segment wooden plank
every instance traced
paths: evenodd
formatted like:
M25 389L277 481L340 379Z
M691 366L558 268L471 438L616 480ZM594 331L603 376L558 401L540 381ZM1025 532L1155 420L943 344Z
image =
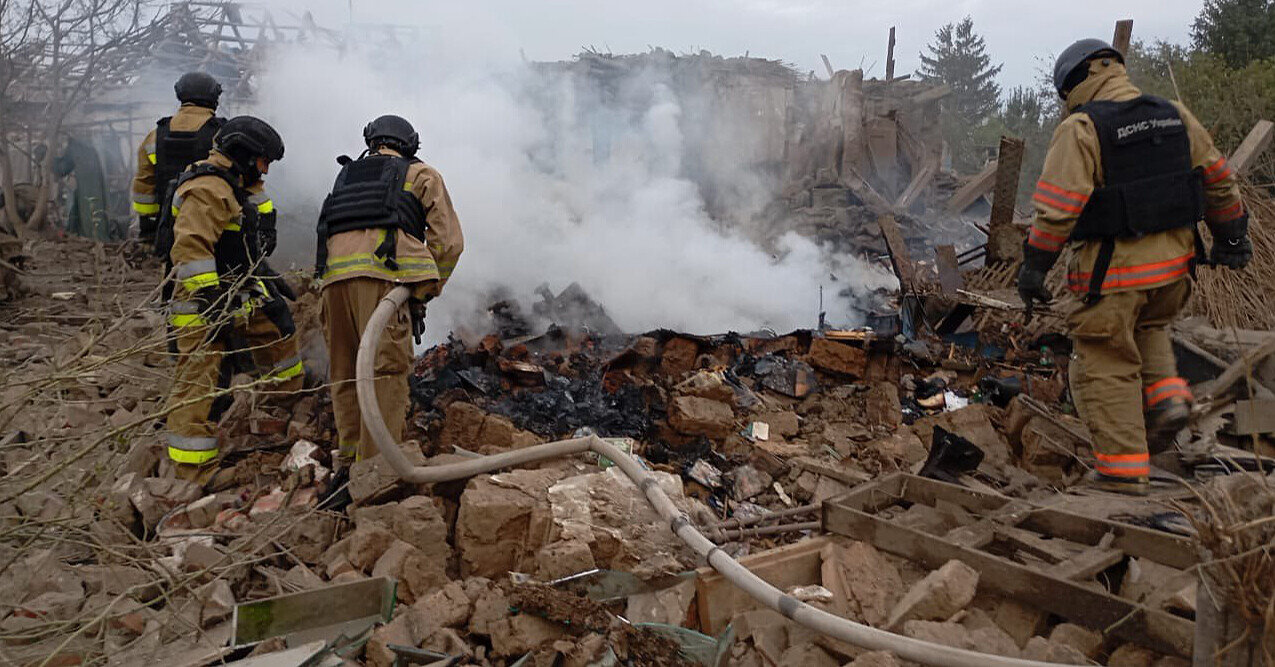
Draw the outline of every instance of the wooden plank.
M949 214L959 214L971 205L980 197L992 189L995 183L997 168L996 162L992 162L980 173L964 186L957 191L947 203L944 210Z
M964 279L960 272L959 264L953 245L948 244L936 246L936 260L940 284L943 292L950 295L954 295L965 287Z
M915 268L894 215L884 214L877 219L883 236L885 240L893 269L900 282L901 292L911 292L915 287Z
M1237 401L1234 409L1233 422L1228 428L1229 433L1242 436L1275 433L1275 399L1266 398Z
M1094 547L1068 560L1058 564L1051 573L1059 578L1077 581L1088 580L1100 572L1122 561L1125 557L1124 552L1118 549Z
M834 70L827 56L823 54L819 54L830 78L834 77Z
M894 80L895 64L894 54L896 42L896 29L893 25L889 30L886 66L885 82L891 82Z
M1215 379L1202 385L1196 390L1197 403L1209 401L1227 391L1268 356L1275 353L1275 337L1271 337L1261 345L1244 353L1240 359L1235 362L1225 370Z
M898 156L898 135L897 126L894 119L886 117L878 117L870 120L867 124L867 141L868 149L876 176L887 186L887 195L894 195L897 191L897 183L899 171Z
M930 568L938 568L950 560L959 560L980 572L979 589L1009 597L1090 627L1103 628L1108 634L1146 646L1160 652L1183 656L1191 656L1194 628L1193 622L1159 610L1149 609L1105 592L1091 589L1078 583L1062 579L977 550L948 543L940 538L888 522L850 508L839 506L834 502L825 507L825 529L831 532L871 543L879 549L916 561Z
M1268 120L1259 120L1227 161L1234 172L1241 175L1247 172L1255 163L1255 159L1269 147L1275 135L1275 124Z
M895 203L895 208L902 212L908 212L925 191L938 172L938 166L931 161L924 164Z
M396 584L393 579L385 577L364 580L239 604L234 609L232 623L234 630L232 645L248 644L279 636L292 636L301 637L316 629L363 622L368 626L389 620L394 609Z
M782 590L801 585L818 584L822 577L822 549L832 542L826 537L817 537L739 558L739 563L770 584ZM721 632L736 614L764 606L710 567L697 569L695 605L699 616L700 632L715 636Z
M1020 525L1020 527L1084 544L1097 545L1108 532L1114 535L1110 545L1123 551L1128 555L1149 560L1179 569L1188 569L1198 563L1198 557L1190 539L1163 532L1117 522L1094 518L1046 508L1033 511Z
M1133 27L1133 19L1125 19L1116 21L1112 44L1113 47L1122 54L1127 54L1131 41L1131 35Z
M1083 547L1060 539L1048 539L1030 531L1015 527L998 525L994 527L995 540L1005 542L1011 545L1016 549L1021 550L1050 563L1055 564L1069 560L1083 552Z
M1013 226L1025 144L1023 139L1002 135L999 146L988 235L988 263L998 263L1017 260L1021 254L1022 235Z

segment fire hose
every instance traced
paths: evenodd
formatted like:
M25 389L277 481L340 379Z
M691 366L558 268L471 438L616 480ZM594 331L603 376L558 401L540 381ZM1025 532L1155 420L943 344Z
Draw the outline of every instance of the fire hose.
M596 436L568 439L450 464L434 466L415 466L408 459L390 433L379 408L375 394L374 361L381 337L391 317L409 299L408 287L398 286L391 290L380 302L367 323L356 357L356 387L362 418L380 453L404 482L415 484L437 483L461 479L533 462L590 452L609 458L642 492L649 503L675 534L729 581L766 606L799 624L827 636L867 649L890 651L907 660L942 667L1043 667L1052 663L1018 659L966 650L911 638L855 622L818 609L770 585L735 560L700 532L688 517L678 509L650 474L632 457Z

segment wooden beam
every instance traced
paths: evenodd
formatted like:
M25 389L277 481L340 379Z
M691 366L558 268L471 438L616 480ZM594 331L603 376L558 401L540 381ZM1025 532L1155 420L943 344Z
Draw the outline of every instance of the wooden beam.
M999 263L1017 260L1021 255L1022 234L1014 228L1013 222L1021 173L1025 142L1018 137L1002 136L999 147L991 215L989 223L988 263Z
M996 162L991 162L987 167L964 186L957 191L947 203L944 209L946 213L954 215L961 213L972 204L981 196L991 190L995 183L997 168Z
M935 247L937 265L941 289L945 294L955 295L961 290L965 288L965 284L959 268L959 263L953 245L940 245Z
M831 543L828 537L816 537L788 545L742 557L738 561L755 575L782 590L786 590L794 586L820 583L822 576L822 549ZM720 633L737 613L762 608L762 604L710 567L697 569L695 603L701 632L714 636Z
M1127 54L1129 48L1131 43L1131 35L1133 27L1133 19L1124 19L1116 22L1114 34L1112 42L1113 47L1122 54Z
M839 504L834 500L825 505L825 530L851 538L869 541L877 548L917 562L929 568L939 568L950 560L960 560L980 573L979 586L981 590L1000 594L1084 625L1105 630L1108 634L1146 646L1160 652L1181 656L1191 656L1194 631L1194 623L1163 611L1149 608L1075 582L1059 578L978 550L949 543L938 537L893 523Z
M891 82L894 80L895 66L894 52L896 43L896 28L892 26L889 30L888 46L886 64L886 73L885 78L886 82Z
M834 77L834 70L827 56L823 54L819 54L830 78Z
M915 268L894 216L886 213L877 219L888 249L893 270L900 282L901 292L909 292L915 288Z
M1269 147L1275 135L1275 124L1268 120L1259 120L1240 145L1233 153L1228 161L1230 167L1237 174L1242 175L1252 167L1257 157Z
M1196 393L1198 403L1209 401L1226 392L1267 357L1275 353L1275 335L1259 346L1243 354L1240 359L1227 368L1215 379L1204 384Z
M928 187L938 171L937 165L931 161L927 161L915 175L905 190L895 203L895 208L900 211L906 213L916 202Z

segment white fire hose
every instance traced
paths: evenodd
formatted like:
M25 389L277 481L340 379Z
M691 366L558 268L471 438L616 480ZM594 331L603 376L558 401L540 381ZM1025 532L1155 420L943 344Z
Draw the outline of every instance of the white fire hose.
M519 465L591 451L612 461L643 493L650 504L667 523L672 531L729 581L763 604L795 622L822 634L866 649L890 651L907 660L942 667L1043 667L1054 663L1017 659L966 650L906 637L858 623L817 609L772 586L738 563L701 533L660 488L654 478L626 453L595 436L564 440L446 465L432 466L413 466L389 432L376 400L374 381L374 361L382 334L391 317L409 299L408 287L398 286L391 290L380 302L370 318L360 343L356 360L356 386L362 418L383 457L405 482L419 484L452 481Z

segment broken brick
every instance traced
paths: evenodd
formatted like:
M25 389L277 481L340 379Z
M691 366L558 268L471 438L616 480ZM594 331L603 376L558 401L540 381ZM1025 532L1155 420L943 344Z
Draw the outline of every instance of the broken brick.
M347 548L347 557L352 565L361 570L366 571L373 567L386 551L396 540L394 534L381 525L374 524L366 527L361 527L355 530L350 536Z
M1069 646L1079 652L1084 656L1091 659L1096 658L1103 642L1102 633L1071 623L1061 623L1052 630L1048 638L1051 643Z
M722 439L735 431L735 419L733 411L727 403L693 396L678 396L669 402L668 413L669 425L679 432L688 435L701 435L714 439Z
M887 627L894 628L907 621L914 620L945 620L966 607L973 599L976 592L979 576L977 571L960 561L951 560L913 586L899 602L891 613Z
M849 345L821 338L814 338L811 342L810 349L806 358L807 363L820 370L834 374L856 378L863 377L867 362L867 355L863 350Z

